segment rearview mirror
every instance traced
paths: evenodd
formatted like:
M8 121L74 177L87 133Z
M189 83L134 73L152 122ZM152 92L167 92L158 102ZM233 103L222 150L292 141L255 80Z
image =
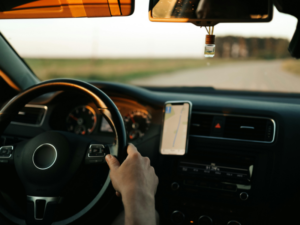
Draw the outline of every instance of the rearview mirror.
M134 0L38 0L11 0L7 1L0 1L0 19L12 19L35 18L60 18L83 17L99 17L122 16L127 16L132 14L134 10Z
M273 14L273 7L272 0L150 0L149 19L154 22L191 22L200 26L212 26L221 22L268 22L272 20Z

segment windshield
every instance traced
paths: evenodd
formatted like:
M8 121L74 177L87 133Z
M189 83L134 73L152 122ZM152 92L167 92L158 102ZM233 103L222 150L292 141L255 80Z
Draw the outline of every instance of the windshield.
M216 89L285 92L300 92L300 62L291 58L287 49L296 27L297 19L291 16L279 13L275 8L273 21L269 23L245 23L235 24L225 23L216 25L214 31L216 38L216 54L214 58L204 58L204 50L206 30L189 23L153 23L148 20L148 1L136 1L135 12L132 16L116 18L92 18L17 20L2 20L0 24L0 30L16 50L26 61L38 77L42 80L65 77L86 80L113 81L142 86L175 86L212 87Z

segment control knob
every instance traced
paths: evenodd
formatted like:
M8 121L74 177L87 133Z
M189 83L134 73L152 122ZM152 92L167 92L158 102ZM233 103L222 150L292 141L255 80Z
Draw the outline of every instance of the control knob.
M241 225L241 223L237 221L230 221L226 224L229 225Z
M171 185L171 189L174 191L178 190L180 186L177 182L173 182Z
M246 201L249 197L248 193L244 192L241 192L240 194L240 198L242 201Z
M185 220L185 216L181 211L175 210L171 215L171 219L173 223L174 224L178 225L183 224L184 220Z
M209 216L203 215L199 217L198 222L199 225L212 225L213 223L213 221Z

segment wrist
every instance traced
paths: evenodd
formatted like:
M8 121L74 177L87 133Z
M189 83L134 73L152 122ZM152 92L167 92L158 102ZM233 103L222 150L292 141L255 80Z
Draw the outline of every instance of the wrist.
M133 207L136 205L141 208L141 204L143 207L154 207L155 203L155 196L150 193L143 190L138 190L134 189L136 190L129 190L122 193L122 200L125 208L126 207Z
M154 225L155 223L155 200L154 196L149 193L145 192L141 192L135 191L134 192L130 192L123 194L122 195L122 199L125 211L125 225Z

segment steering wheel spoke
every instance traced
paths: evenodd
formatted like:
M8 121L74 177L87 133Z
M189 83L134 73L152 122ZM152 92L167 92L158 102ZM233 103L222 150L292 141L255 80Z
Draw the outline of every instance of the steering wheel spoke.
M57 205L62 201L62 197L49 197L31 196L27 196L27 217L26 219L28 224L33 224L31 225L39 224L48 225L52 224L54 217Z

